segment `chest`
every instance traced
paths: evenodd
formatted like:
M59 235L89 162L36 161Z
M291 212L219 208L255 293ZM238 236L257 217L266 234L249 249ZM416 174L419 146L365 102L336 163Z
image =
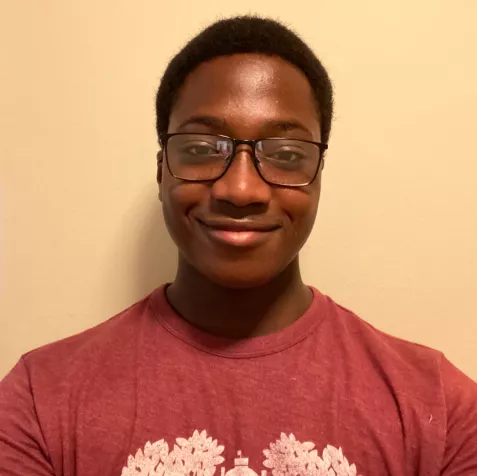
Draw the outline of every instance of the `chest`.
M425 412L405 395L395 391L392 386L368 372L325 359L318 360L309 355L302 359L262 359L240 360L207 358L188 360L186 364L168 358L141 364L136 374L109 382L96 381L83 391L89 396L78 401L69 411L75 415L76 424L68 428L70 452L74 454L75 468L68 475L86 476L100 474L123 475L254 475L342 475L438 475L434 426L441 416L433 410L429 411L427 426Z

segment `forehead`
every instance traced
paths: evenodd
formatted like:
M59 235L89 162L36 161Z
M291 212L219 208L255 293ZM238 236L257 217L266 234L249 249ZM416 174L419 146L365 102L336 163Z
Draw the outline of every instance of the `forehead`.
M310 130L313 139L319 140L319 120L314 97L309 83L305 75L297 68L281 58L254 54L239 54L216 58L200 65L189 75L181 88L171 114L169 130L173 132L180 128L182 123L194 116L210 116L221 120L228 124L235 134L253 134L266 123L283 121L300 123Z

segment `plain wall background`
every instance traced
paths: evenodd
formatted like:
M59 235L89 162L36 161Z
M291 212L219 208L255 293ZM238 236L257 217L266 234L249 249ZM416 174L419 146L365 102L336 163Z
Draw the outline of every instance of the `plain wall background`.
M106 0L67 1L0 0L0 325L0 376L4 375L25 351L97 324L136 301L174 274L175 252L162 223L155 182L154 92L166 63L185 41L219 16L255 12L284 20L306 39L330 70L336 89L337 113L324 175L321 206L315 230L301 257L306 279L384 331L443 350L452 362L477 379L477 155L476 151L477 71L477 2L473 0L331 0L282 2L263 0L181 2Z

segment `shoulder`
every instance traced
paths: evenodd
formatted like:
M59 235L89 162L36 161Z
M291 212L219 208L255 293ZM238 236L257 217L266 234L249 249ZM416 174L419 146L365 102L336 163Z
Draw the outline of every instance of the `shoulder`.
M477 402L477 384L461 372L449 362L441 351L410 341L395 337L377 329L348 309L338 304L325 295L323 301L328 317L327 321L334 331L334 338L340 341L363 371L367 370L389 380L395 391L400 391L410 396L425 397L424 400L434 401L438 400L444 405L448 406L448 400L463 390Z
M414 429L420 424L420 435L432 434L430 441L439 441L439 458L441 466L441 474L447 476L477 475L477 383L454 366L440 351L390 335L377 329L328 297L324 297L323 302L328 317L327 322L331 330L332 337L345 349L345 356L360 380L365 380L367 388L389 391L400 408L400 416L411 415ZM437 429L436 433L428 433L433 427Z
M22 360L32 385L39 385L43 387L54 388L69 378L77 382L90 373L118 363L132 351L135 338L142 327L140 322L151 318L149 307L150 296L140 301L104 322L92 328L73 336L54 342L31 351L22 356Z
M398 368L403 370L407 368L426 372L431 369L438 370L443 356L441 352L426 346L393 336L378 329L348 309L332 300L329 296L324 296L324 302L330 319L328 320L347 344L352 346L357 352L375 358L375 363L382 361L391 363Z

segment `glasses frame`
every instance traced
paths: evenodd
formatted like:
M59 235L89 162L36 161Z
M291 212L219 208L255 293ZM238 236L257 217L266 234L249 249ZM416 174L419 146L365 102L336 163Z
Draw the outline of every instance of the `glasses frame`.
M164 154L167 167L170 173L174 178L188 182L213 182L218 180L224 176L236 155L236 147L243 144L249 146L252 150L251 158L254 166L261 179L269 185L285 187L302 187L310 185L316 178L323 162L324 153L328 148L328 144L319 142L289 137L266 137L257 139L247 140L237 139L226 135L205 133L188 132L178 133L163 133L159 135L159 142ZM175 136L186 135L194 135L209 136L218 137L232 141L232 153L225 160L225 166L223 172L215 178L211 179L190 179L179 176L172 172L167 152L167 145L170 138ZM289 185L277 183L267 180L262 173L259 166L260 160L256 154L256 144L261 141L269 139L276 140L295 140L316 145L319 148L320 154L317 166L313 177L307 182L299 184L295 184Z

